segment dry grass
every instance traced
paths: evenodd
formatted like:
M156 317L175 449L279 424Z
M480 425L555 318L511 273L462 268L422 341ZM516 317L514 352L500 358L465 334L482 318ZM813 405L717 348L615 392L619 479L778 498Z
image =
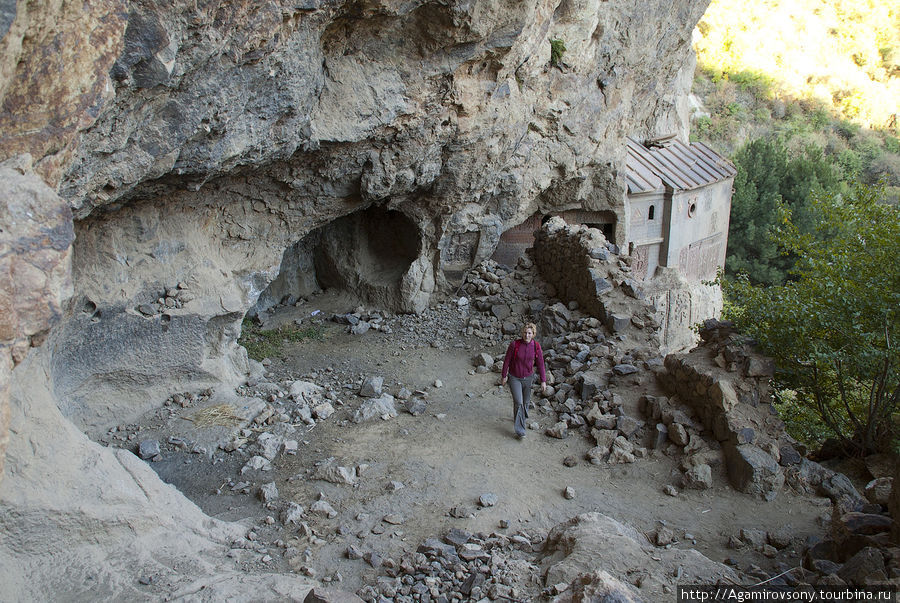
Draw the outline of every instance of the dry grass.
M197 427L209 427L218 426L233 427L242 424L247 419L235 413L236 408L229 404L220 404L207 407L195 413L186 419L193 422Z

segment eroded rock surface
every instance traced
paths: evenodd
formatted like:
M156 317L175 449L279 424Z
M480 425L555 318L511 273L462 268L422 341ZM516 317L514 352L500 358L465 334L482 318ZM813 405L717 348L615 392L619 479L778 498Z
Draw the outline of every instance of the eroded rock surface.
M67 323L54 334L54 348L68 351L52 375L67 416L92 434L111 426L110 415L135 417L163 397L161 374L180 383L179 390L235 382L249 367L236 341L244 314L320 286L350 289L371 303L406 312L422 312L433 292L491 254L501 233L534 213L576 208L611 212L624 225L624 137L686 132L685 100L694 67L689 35L706 4L681 1L644 4L640 11L604 2L480 2L464 4L421 2L235 3L221 7L190 2L130 4L122 50L110 72L114 94L82 137L78 152L59 189L76 214L75 295ZM567 49L560 64L550 64L550 39L564 40ZM278 278L276 289L262 294Z

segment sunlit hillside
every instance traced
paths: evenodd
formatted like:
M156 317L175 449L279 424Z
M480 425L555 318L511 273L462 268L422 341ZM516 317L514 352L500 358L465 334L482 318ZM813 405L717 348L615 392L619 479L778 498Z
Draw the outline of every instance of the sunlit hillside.
M844 192L856 181L885 184L887 200L897 202L900 196L900 5L893 0L834 0L830 2L802 0L713 0L694 33L698 64L693 90L703 105L692 119L692 139L709 143L731 158L753 140L777 140L794 156L820 156L841 184L835 192Z
M772 79L774 94L793 98L816 99L834 107L842 117L872 128L896 127L900 105L900 4L894 0L714 0L699 24L695 46L702 69L734 74L749 70Z

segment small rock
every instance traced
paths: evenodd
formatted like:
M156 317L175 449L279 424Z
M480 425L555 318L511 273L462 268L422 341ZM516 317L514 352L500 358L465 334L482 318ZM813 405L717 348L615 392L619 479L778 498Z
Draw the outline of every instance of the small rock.
M563 461L563 464L567 467L573 467L577 465L577 461L576 457L569 455L571 456L567 456Z
M293 525L298 526L303 522L304 508L298 504L293 502L289 502L287 507L282 510L279 517L282 523L286 525Z
M435 388L439 388L443 387L443 383L440 379L436 379L433 383L433 384Z
M142 440L139 445L139 456L144 460L149 460L161 454L160 443L156 440Z
M319 500L312 504L310 508L310 512L320 515L326 516L329 518L335 518L338 514L337 512L330 504L323 500Z
M323 402L323 403L313 406L311 410L311 414L318 420L323 420L328 418L334 414L335 410L333 406L328 402Z
M676 487L672 485L667 485L663 488L663 492L668 495L674 497L678 496L678 491Z
M410 414L414 416L418 416L424 413L427 409L426 403L423 399L419 398L412 398L405 401L405 408Z
M712 478L711 467L706 464L699 464L690 468L683 476L683 486L686 488L702 490L711 488L713 484Z
M676 541L676 536L674 530L667 526L660 526L657 530L654 536L654 543L658 546L665 546Z
M568 424L564 421L560 421L545 430L545 434L551 437L559 439L565 439L568 435Z
M568 500L574 499L576 495L575 489L571 486L567 486L564 491L563 496Z
M359 395L363 397L373 398L377 398L381 396L384 381L383 377L377 376L371 376L366 378L360 388Z
M240 473L243 474L253 470L257 470L268 471L272 469L270 461L264 457L256 455L251 458L241 469Z
M498 501L497 495L490 493L485 493L480 496L479 500L479 504L483 507L492 507L496 505Z
M493 357L486 353L482 352L475 356L473 360L473 365L477 367L491 367L494 363Z
M258 493L260 499L265 505L278 499L279 493L275 482L269 482L261 486Z

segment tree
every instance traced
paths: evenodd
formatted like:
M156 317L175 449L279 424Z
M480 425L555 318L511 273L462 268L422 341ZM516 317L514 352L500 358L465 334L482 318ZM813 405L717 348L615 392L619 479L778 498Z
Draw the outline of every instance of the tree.
M782 253L772 239L772 234L780 224L779 204L785 204L792 214L794 224L802 233L812 233L817 219L809 200L812 195L820 195L825 191L845 191L846 187L839 176L841 172L830 158L818 146L808 145L798 152L790 152L781 141L758 139L749 143L736 154L734 160L737 170L734 186L726 263L726 272L730 275L745 273L753 284L779 285L784 282L795 259L791 254Z
M744 272L753 283L780 284L784 279L788 262L781 255L771 239L771 232L777 225L777 209L781 201L780 186L787 167L787 155L784 147L776 143L760 139L749 143L736 154L734 159L737 171L734 181L726 263L726 271L730 276Z
M814 232L803 233L792 220L791 211L782 204L779 213L783 221L775 234L778 245L797 259L789 275L793 278L781 286L761 287L752 284L746 276L722 283L733 304L728 311L739 327L758 341L762 351L776 359L778 386L796 390L798 403L813 409L827 426L847 447L861 453L870 453L891 436L891 416L900 403L898 332L900 304L900 207L879 202L885 189L861 185L844 199L830 194L815 194L810 201L815 221Z

